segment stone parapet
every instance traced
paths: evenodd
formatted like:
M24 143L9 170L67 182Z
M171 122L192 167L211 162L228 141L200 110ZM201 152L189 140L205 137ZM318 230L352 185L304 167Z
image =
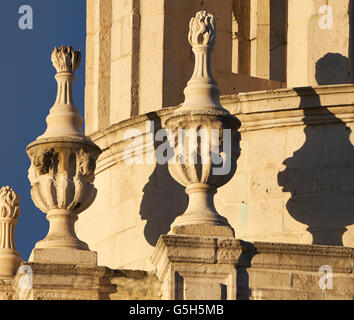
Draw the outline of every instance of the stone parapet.
M302 244L271 243L261 242L255 242L253 243L256 253L252 258L250 266L253 268L260 268L292 270L318 272L319 267L323 265L330 265L335 273L351 274L354 269L354 249L349 247L308 245Z
M287 244L255 242L248 246L242 260L238 262L237 274L237 295L238 299L271 300L350 300L354 299L354 284L353 267L354 263L353 254L353 248L343 247ZM330 282L325 290L321 289L321 279L325 276ZM321 270L323 268L330 271L326 276Z
M159 300L161 296L160 289L160 283L154 275L143 271L125 270L113 270L103 266L44 263L38 263L24 262L21 266L17 275L11 281L0 283L0 299L29 300L142 300Z
M274 300L283 299L287 300L322 299L354 299L353 249L345 247L306 245L256 242L252 243L228 238L174 236L170 235L161 237L152 256L152 261L156 268L156 274L162 282L162 289L163 299L216 299L220 300L229 299L269 299ZM328 279L332 283L324 290L320 286L320 281L324 274L320 271L325 265L329 271Z
M354 249L346 247L257 242L248 242L232 238L176 235L165 235L160 238L151 258L156 271L150 272L139 270L110 269L102 266L23 262L14 278L0 280L0 300L181 300L330 300L354 300Z
M106 267L98 266L89 266L68 264L38 263L24 262L20 268L27 271L18 273L14 279L15 300L102 300L109 299L109 294L115 291L115 286L109 282L113 274L112 270Z

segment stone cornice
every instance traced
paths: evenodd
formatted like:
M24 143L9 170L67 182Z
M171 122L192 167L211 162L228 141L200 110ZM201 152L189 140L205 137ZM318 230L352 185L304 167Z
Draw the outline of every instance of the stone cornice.
M319 124L332 123L340 121L347 123L354 122L354 85L350 84L326 86L281 89L266 91L261 91L221 97L221 105L242 122L239 131L244 132L282 127L303 126L305 120L309 124ZM160 110L131 118L113 125L106 129L95 132L90 137L103 151L98 160L96 173L124 160L123 152L130 142L122 140L126 129L137 129L141 131L144 143L138 148L142 154L153 151L152 147L146 147L145 133L146 121L159 121L163 129L166 121L178 107L167 107Z
M342 273L352 273L354 269L354 249L348 247L330 246L295 244L256 242L252 243L257 251L250 262L250 266L253 268L277 269L292 270L299 270L317 272L322 265L329 265L333 270L333 272Z
M280 127L304 125L305 111L306 113L306 124L311 124L332 123L340 120L344 122L353 122L354 118L354 85L351 84L333 85L328 86L291 88L245 93L241 93L237 95L221 96L221 104L233 114L238 117L242 124L240 132L274 128L275 127Z
M153 146L146 146L146 123L149 121L154 121L161 122L161 127L164 128L164 124L167 118L171 116L177 107L168 107L157 111L138 116L125 120L113 125L106 129L94 133L90 136L91 140L101 147L102 151L97 163L96 174L117 163L124 161L124 156L123 152L131 142L123 140L126 130L133 129L139 130L141 132L144 143L137 146L139 153L144 154L149 152L153 152Z
M354 249L349 247L331 246L317 245L299 244L283 243L261 242L253 242L258 254L259 253L282 253L286 252L292 254L311 256L321 256L340 257L349 258L353 257Z
M240 240L229 238L220 238L206 237L162 235L159 240L151 258L152 263L156 266L156 274L161 280L168 268L169 264L174 263L230 264L240 268L274 269L289 270L298 270L314 272L318 272L321 265L329 265L337 273L352 273L354 261L354 248L345 247L281 243L259 242L247 242Z

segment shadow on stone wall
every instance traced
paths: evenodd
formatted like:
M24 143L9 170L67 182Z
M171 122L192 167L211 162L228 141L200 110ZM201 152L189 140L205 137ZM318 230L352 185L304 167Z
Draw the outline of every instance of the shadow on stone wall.
M290 192L291 196L286 205L289 213L296 220L307 225L307 230L313 235L313 244L326 245L343 245L342 238L347 226L354 224L354 148L349 139L352 130L326 108L312 108L321 105L320 98L311 87L293 89L301 96L300 108L304 110L304 116L303 121L306 126L304 130L306 136L306 140L303 146L283 162L287 169L278 173L278 182L285 192ZM318 66L317 80L319 84L326 84L327 77L321 66L331 67L320 62ZM324 121L330 123L326 125L314 123L319 117Z
M270 57L269 74L270 80L274 80L282 82L286 82L286 74L287 52L287 36L288 8L288 1L280 0L271 0L270 3Z
M169 232L171 225L177 216L181 215L186 210L188 202L188 197L183 186L177 183L171 176L169 172L167 163L163 165L156 163L156 166L152 174L150 175L148 183L144 186L143 191L144 195L140 207L140 215L142 220L147 220L144 232L145 237L149 244L155 246L160 236ZM161 119L153 112L147 115L154 124L154 137L156 132L162 128L161 123ZM166 142L167 137L164 141L154 141L154 149L156 150L158 146Z
M250 300L252 296L252 290L250 287L250 278L248 269L251 268L252 260L257 253L257 250L254 244L252 243L241 240L240 243L243 250L240 256L237 264L236 279L237 292L236 297L237 295L237 300Z
M326 85L345 84L351 82L351 77L350 70L351 66L348 58L338 53L327 53L326 55L317 61L316 66L316 80L319 85Z

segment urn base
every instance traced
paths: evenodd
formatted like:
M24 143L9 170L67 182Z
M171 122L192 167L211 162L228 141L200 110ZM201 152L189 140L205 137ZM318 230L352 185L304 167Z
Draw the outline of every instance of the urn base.
M171 226L171 231L167 234L178 235L192 235L205 236L234 238L235 236L234 230L231 226L221 225L199 224L187 224L181 225Z
M82 250L66 248L34 248L31 253L29 258L29 262L44 263L70 264L81 265L97 265L97 252L93 251Z
M233 228L231 227L226 218L218 214L214 205L214 195L216 192L216 188L206 184L198 183L194 183L187 186L186 191L189 197L189 202L188 207L184 214L176 218L172 225L169 234L182 235L214 236L229 237L233 237L235 236Z

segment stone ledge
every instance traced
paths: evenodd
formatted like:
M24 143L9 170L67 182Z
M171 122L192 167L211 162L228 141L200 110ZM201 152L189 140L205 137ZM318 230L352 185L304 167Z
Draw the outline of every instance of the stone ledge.
M231 112L237 114L241 113L245 114L254 113L274 111L282 111L299 109L300 104L302 108L312 108L348 105L354 105L354 84L342 84L338 85L329 85L309 87L304 87L290 88L271 90L266 90L254 92L242 93L238 95L221 96L221 103L226 106L229 106Z
M155 260L157 257L156 251L166 251L170 261L181 261L211 263L221 262L234 263L239 266L250 265L251 267L285 269L318 270L317 266L319 262L331 261L336 262L333 266L336 272L348 273L353 272L354 258L354 249L347 247L281 243L259 242L248 242L231 238L224 238L196 236L172 235L162 235L157 244L156 249L151 259ZM316 265L312 265L313 259L317 259ZM282 264L279 259L284 263Z
M231 226L221 225L199 224L187 224L185 225L175 225L177 226L172 225L171 228L170 234L181 235L196 235L213 237L217 237L234 238L234 231Z
M298 270L314 271L318 272L319 267L323 265L330 265L335 273L353 273L354 259L354 249L349 247L329 246L279 243L253 242L254 247L250 261L251 268L268 268L275 269Z
M344 295L329 291L324 296L320 289L316 291L302 290L280 289L258 288L238 290L239 292L238 299L243 300L245 299L250 300L353 300L354 296L351 294Z
M44 274L48 274L53 275L51 274L78 275L90 275L96 277L112 277L114 270L104 266L93 266L85 265L65 264L43 263L31 262L23 262L20 266L28 266L32 269L33 273Z
M269 290L280 290L303 291L313 292L316 294L322 294L322 291L319 286L319 281L323 274L318 272L309 271L293 270L265 269L252 268L244 269L241 268L237 270L238 274L238 288L241 293L248 289L252 289L263 288ZM350 274L344 274L334 273L332 279L332 289L328 289L328 293L333 293L337 295L348 296L354 296L354 275Z
M320 266L325 265L330 265L336 273L353 273L354 260L353 255L354 249L345 247L278 243L256 242L252 243L230 238L228 239L208 237L173 235L162 235L159 240L151 258L152 264L159 265L158 269L161 271L167 268L168 263L180 262L189 263L200 263L209 264L222 263L233 264L238 267L247 267L269 269L298 270L314 271L318 272Z

